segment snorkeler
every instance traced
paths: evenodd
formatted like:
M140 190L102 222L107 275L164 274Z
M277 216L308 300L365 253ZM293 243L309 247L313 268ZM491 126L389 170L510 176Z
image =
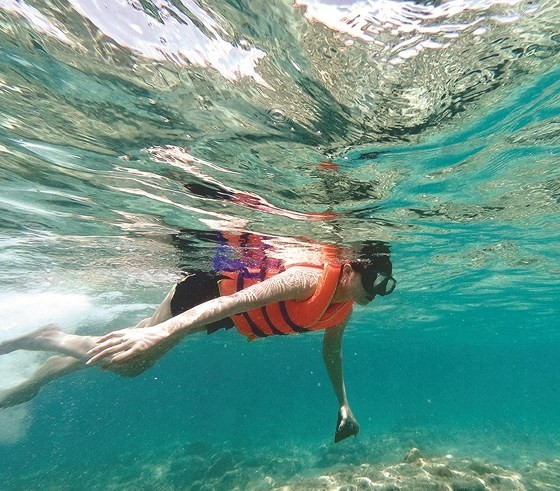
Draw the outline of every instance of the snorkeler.
M324 330L323 357L339 406L334 442L359 434L359 426L349 406L342 371L342 338L354 302L365 306L378 295L385 296L394 290L396 283L391 275L392 267L387 246L378 242L370 244L366 256L356 260L342 260L323 250L322 257L311 263L289 263L263 255L250 261L224 262L216 271L191 273L174 286L152 316L132 327L112 332L101 337L63 333L58 327L50 325L18 338L0 343L0 355L17 350L50 351L58 354L47 359L29 379L0 395L0 407L14 406L32 399L45 384L66 374L91 366L97 366L124 376L135 376L144 372L187 335L203 331L209 333L234 327L250 340L261 337Z

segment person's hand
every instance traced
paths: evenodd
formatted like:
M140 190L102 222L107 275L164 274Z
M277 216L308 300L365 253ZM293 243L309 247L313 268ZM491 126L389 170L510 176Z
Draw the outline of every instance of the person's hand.
M356 420L348 406L342 406L339 411L338 416L337 425L335 433L335 444L347 438L352 435L357 436L359 429L359 425Z
M142 328L129 328L112 332L100 338L92 349L88 351L89 359L86 363L88 365L99 365L103 368L108 368L112 366L120 365L143 357L144 358L156 351L163 341L168 337L166 331L157 326Z

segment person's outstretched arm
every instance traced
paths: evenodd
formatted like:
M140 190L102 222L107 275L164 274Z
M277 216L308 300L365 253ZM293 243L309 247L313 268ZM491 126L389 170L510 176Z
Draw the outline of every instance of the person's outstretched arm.
M339 404L339 408L337 424L335 432L335 443L336 443L352 435L356 436L359 431L359 426L350 409L347 398L343 375L342 352L342 339L347 322L335 327L326 329L324 334L323 343L323 357L329 377Z
M88 352L90 358L86 364L90 365L99 364L105 368L144 358L150 358L164 353L186 335L214 322L255 308L285 300L304 300L310 297L316 290L321 271L308 268L292 268L286 271L231 295L217 298L201 304L181 314L156 325L140 329L130 328L112 332L100 338L96 346Z

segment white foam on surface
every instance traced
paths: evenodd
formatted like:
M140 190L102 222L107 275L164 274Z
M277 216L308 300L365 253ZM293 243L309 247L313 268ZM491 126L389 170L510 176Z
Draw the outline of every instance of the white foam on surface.
M0 294L0 317L2 321L0 328L0 341L9 338L20 335L45 325L54 323L63 326L65 331L74 331L77 326L83 319L86 313L92 306L87 296L81 294L61 293L27 293L12 293Z

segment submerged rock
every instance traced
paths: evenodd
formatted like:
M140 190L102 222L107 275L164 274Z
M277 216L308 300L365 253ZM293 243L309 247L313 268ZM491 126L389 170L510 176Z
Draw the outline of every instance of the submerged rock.
M487 491L488 488L482 480L469 476L463 476L461 477L452 479L451 484L450 482L452 491Z
M214 478L222 476L231 471L235 469L236 465L236 460L232 453L228 451L223 451L212 455L211 462L208 468L207 473L207 478Z
M453 474L448 465L439 463L428 463L422 468L431 474L431 475L445 478L449 478L453 476Z
M481 476L494 473L498 469L496 466L492 465L485 464L478 461L474 461L470 463L468 467L476 473Z
M421 460L422 456L417 448L412 448L405 456L402 462L407 463L412 463L417 462L420 458Z
M369 464L363 464L359 466L339 466L331 468L331 472L327 473L322 468L322 475L314 478L295 480L280 488L284 491L311 490L336 491L349 490L418 491L521 491L553 489L560 489L560 461L556 463L558 472L556 476L557 487L535 486L536 480L523 482L521 474L509 468L467 459L455 459L450 456L427 458L422 456L417 448L412 448L401 462L388 466ZM545 475L550 477L555 473L550 466L540 466L544 471L541 480Z

